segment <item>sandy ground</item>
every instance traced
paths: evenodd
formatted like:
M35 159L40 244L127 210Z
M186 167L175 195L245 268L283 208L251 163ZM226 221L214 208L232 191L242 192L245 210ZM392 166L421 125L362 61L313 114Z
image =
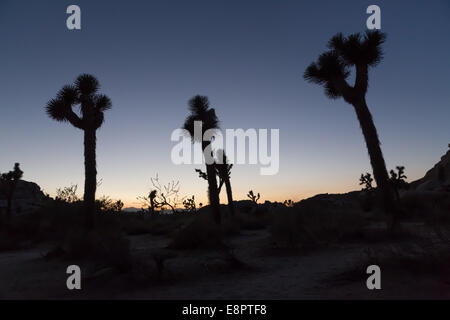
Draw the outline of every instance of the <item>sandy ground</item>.
M115 273L109 269L104 269L100 266L86 263L80 265L83 274L82 291L69 291L66 287L66 268L72 261L46 260L41 256L51 248L45 245L36 248L0 254L0 299L7 299L450 299L450 277L446 278L441 275L415 275L382 267L382 290L368 290L366 286L367 275L363 273L351 279L342 279L336 276L347 271L359 263L363 263L362 255L367 245L357 243L338 245L308 252L273 249L268 232L264 230L244 231L239 235L228 239L228 245L234 247L234 256L244 263L244 267L232 267L225 252L209 251L174 251L174 257L168 260L161 280L157 280L155 264L152 259L152 253L170 243L168 238L145 235L131 237L133 257L142 262L132 273L134 275ZM386 244L380 243L372 246L383 248Z

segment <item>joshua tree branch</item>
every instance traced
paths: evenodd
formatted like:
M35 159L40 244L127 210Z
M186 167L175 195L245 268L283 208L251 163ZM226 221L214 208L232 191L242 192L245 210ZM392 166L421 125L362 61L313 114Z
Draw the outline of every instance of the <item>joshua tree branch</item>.
M70 109L70 110L67 111L66 117L69 122L74 126L80 129L84 129L83 121L81 120L77 114Z

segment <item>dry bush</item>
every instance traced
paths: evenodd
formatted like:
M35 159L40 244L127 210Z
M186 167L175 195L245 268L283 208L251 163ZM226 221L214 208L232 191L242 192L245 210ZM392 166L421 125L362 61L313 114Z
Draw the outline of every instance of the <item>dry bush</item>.
M213 220L209 212L203 212L202 214L198 214L196 218L185 227L174 234L173 239L169 247L175 249L195 249L199 248L210 249L223 248L224 246L222 242L223 226L218 226Z
M179 230L184 226L190 223L195 218L195 214L187 213L163 214L136 214L124 213L117 217L124 232L129 235L149 234L158 236L169 235Z
M272 214L272 222L270 228L273 241L279 246L283 247L314 246L327 244L345 239L350 239L354 237L360 237L361 231L366 222L365 220L357 210L344 208L318 205L310 206L305 207L287 208L281 208Z
M65 259L74 260L85 260L95 261L109 267L113 267L122 272L127 271L131 268L131 264L130 243L128 239L124 237L118 229L99 229L88 232L78 229L73 229L67 236L62 246Z

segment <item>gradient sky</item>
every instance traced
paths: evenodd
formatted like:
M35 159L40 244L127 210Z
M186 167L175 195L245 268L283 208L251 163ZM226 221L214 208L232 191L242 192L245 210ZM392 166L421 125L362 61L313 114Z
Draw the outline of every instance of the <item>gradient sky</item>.
M337 32L349 33L365 31L367 5L376 4L381 7L382 30L388 34L384 61L371 72L367 100L379 132L388 169L404 164L409 181L419 178L446 152L450 136L450 58L450 1L220 1L216 0L200 1L10 1L0 0L0 172L11 170L14 162L20 162L26 180L37 182L44 191L54 195L56 188L76 183L82 192L84 181L82 132L68 124L52 121L45 115L44 106L63 85L71 83L81 72L95 74L102 86L101 90L113 100L113 109L106 112L106 121L98 133L98 177L103 181L97 196L106 195L136 206L136 197L147 193L151 186L149 178L158 173L162 181L180 180L182 196L194 194L199 201L206 202L206 181L199 179L192 166L171 164L170 151L174 144L170 140L171 132L182 125L187 113L187 100L196 94L208 95L224 128L280 128L280 172L274 176L259 176L259 165L234 166L232 177L235 199L243 199L250 188L260 192L263 200L301 199L319 193L344 192L357 189L360 173L370 171L369 158L354 110L342 100L328 100L321 87L305 82L302 75L307 65L325 50L327 41ZM66 27L66 7L71 4L80 5L82 13L82 31L69 31Z

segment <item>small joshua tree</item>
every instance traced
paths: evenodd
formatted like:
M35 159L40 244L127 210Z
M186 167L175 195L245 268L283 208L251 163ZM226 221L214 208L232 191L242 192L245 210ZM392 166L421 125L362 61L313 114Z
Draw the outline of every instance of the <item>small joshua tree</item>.
M165 207L169 207L172 213L176 213L176 207L185 199L179 197L179 192L180 188L179 181L172 181L165 185L161 185L157 174L155 178L151 178L151 182L154 189L152 189L148 196L138 197L137 199L149 206L149 212L154 213L156 208L164 209Z
M247 196L254 204L258 204L257 203L260 198L260 194L259 192L256 196L252 190L250 190L247 195Z
M370 173L365 173L367 174L361 174L360 181L359 185L364 185L363 190L369 192L373 191L373 189L374 189L372 185L373 181L373 178L372 178Z
M194 195L190 198L187 198L187 199L183 201L183 205L185 209L189 212L196 212L196 206L195 202Z
M367 174L361 174L361 176L359 180L360 182L359 184L365 186L361 189L363 190L365 195L364 196L362 200L362 209L367 212L367 211L371 211L371 210L373 206L373 200L374 188L372 185L373 181L374 181L370 173L365 173Z
M394 188L397 200L401 199L400 198L399 191L401 189L407 189L409 186L405 179L408 177L404 174L405 168L404 166L396 166L397 173L393 170L390 170L390 180Z
M282 203L287 207L292 207L294 206L294 202L290 199L288 200L286 200Z
M149 194L150 211L153 215L155 212L155 207L156 209L158 205L156 201L157 191L158 190L151 190L151 192Z
M7 202L6 215L6 224L9 225L11 221L12 209L12 203L16 187L18 182L23 176L23 172L20 168L20 163L15 163L13 170L6 173L0 175L0 191L5 197Z

